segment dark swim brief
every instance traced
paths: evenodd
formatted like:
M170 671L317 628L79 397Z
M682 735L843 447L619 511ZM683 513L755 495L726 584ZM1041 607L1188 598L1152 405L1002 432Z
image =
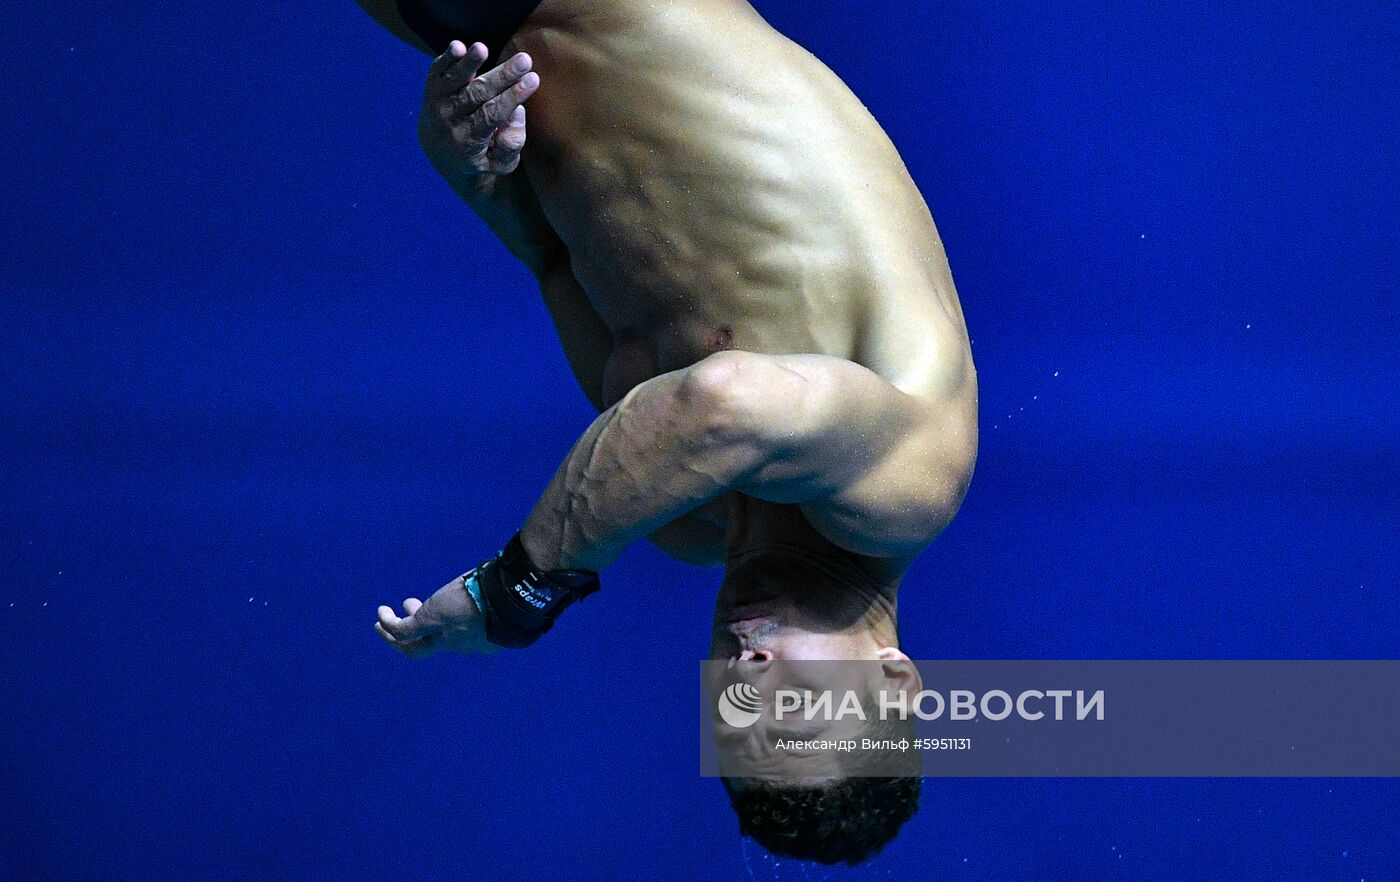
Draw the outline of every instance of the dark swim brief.
M496 56L542 0L397 0L398 9L405 24L437 54L442 54L453 39L460 40L468 46L478 41L486 45L492 57Z

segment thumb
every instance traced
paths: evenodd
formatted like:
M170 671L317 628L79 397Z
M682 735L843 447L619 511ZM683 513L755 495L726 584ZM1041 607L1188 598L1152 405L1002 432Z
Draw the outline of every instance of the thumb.
M395 614L392 608L382 604L378 609L378 620L380 625L390 637L399 642L405 642L423 637L431 630L421 618L413 614L401 618Z

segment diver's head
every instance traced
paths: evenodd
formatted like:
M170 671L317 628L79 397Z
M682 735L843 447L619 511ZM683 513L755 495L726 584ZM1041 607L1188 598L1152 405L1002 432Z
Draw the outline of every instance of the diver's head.
M742 833L777 855L826 863L858 864L882 849L917 810L921 785L918 750L829 750L811 744L915 741L914 721L904 716L793 713L792 695L856 696L864 709L877 710L881 693L917 693L921 687L918 671L899 646L892 593L845 560L791 549L752 555L731 564L721 589L712 636L711 692L716 695L735 682L756 699L754 719L725 719L718 703L715 725L718 766Z

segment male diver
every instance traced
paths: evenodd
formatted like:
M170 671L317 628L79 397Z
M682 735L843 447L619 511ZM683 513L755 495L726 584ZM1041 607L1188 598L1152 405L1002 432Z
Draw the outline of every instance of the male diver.
M971 479L977 444L977 385L963 317L942 244L924 201L883 129L834 73L768 25L745 0L357 0L385 28L431 55L419 140L437 171L537 278L573 373L600 415L577 441L523 525L500 553L430 596L379 609L377 632L407 656L529 646L574 602L599 588L598 575L629 543L644 537L683 562L725 566L712 629L712 656L758 664L783 659L905 660L896 633L896 591L908 565L952 519ZM779 854L857 863L886 843L916 808L919 779L836 778L817 781L725 780L744 832Z

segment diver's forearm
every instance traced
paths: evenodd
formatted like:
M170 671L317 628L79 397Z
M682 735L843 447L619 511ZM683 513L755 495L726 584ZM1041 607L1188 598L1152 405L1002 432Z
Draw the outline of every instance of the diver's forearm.
M457 194L501 241L510 252L526 266L537 279L542 279L546 271L555 264L563 245L545 217L528 180L520 169L508 175L494 176L476 175L446 163L434 162L434 166Z
M621 402L604 412L571 449L522 528L522 541L533 563L543 570L567 568L599 571L613 561L627 545L729 490L760 464L761 454L725 404L723 384L702 364L660 376L635 387Z
M517 259L521 260L536 278L569 363L583 391L595 408L602 410L603 372L612 347L611 333L594 310L573 273L568 250L547 219L524 169L500 176L474 174L472 170L455 167L451 161L429 151L429 157L445 180Z
M538 276L542 297L549 312L567 359L578 383L595 409L603 411L604 372L613 347L611 332L594 309L572 270L567 251L561 250Z
M418 142L431 164L515 256L525 263L538 278L562 244L546 218L520 162L526 139L526 114L523 104L539 86L539 75L530 70L532 61L524 52L481 74L480 68L490 52L481 42L468 46L455 39L430 67L423 105L418 118Z

